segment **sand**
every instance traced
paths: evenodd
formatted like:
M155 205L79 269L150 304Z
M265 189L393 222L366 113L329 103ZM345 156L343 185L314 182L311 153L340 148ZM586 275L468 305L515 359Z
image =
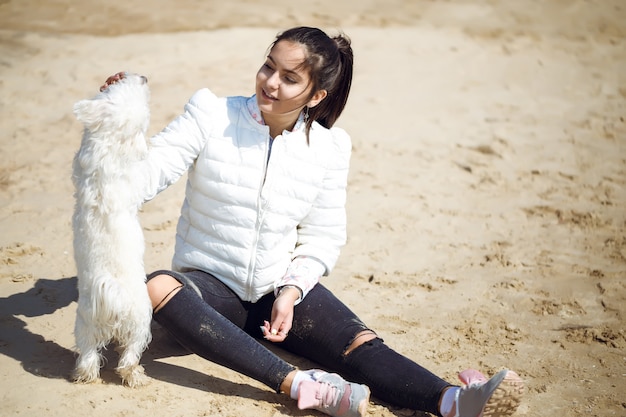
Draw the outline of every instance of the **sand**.
M139 1L128 3L10 0L0 5L0 416L317 416L322 414L297 410L293 401L252 380L182 351L155 325L154 340L142 360L151 381L147 387L131 389L121 386L113 370L118 354L109 348L100 383L80 386L69 381L74 359L73 327L77 295L70 220L73 209L71 161L80 141L81 127L70 111L74 102L92 96L107 76L123 69L139 72L150 78L152 118L150 133L156 133L178 114L195 89L207 86L220 95L249 95L253 90L254 76L275 33L299 24L319 26L331 32L341 29L351 36L356 57L353 94L338 124L352 135L354 147L348 194L349 240L334 272L323 280L394 348L454 383L458 371L472 366L490 374L505 367L517 370L527 383L527 393L516 416L626 416L626 6L621 0L557 1L428 0L287 2ZM147 242L146 270L169 267L184 184L182 180L145 206L141 216ZM369 410L373 416L422 416L426 414L390 407L374 398ZM315 365L276 349L279 354L301 367Z

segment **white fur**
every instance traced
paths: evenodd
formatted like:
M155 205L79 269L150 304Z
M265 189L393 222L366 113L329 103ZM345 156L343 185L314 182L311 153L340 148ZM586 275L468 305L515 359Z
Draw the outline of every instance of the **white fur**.
M91 99L77 102L74 106L74 114L85 127L80 148L74 158L73 169L76 204L73 218L74 250L77 271L79 295L75 331L76 346L78 354L74 375L76 382L91 382L98 379L103 360L100 351L114 340L121 351L117 370L124 384L132 387L144 384L147 380L138 361L151 340L150 326L152 310L145 283L144 257L144 237L138 218L138 211L143 201L142 195L143 185L139 162L146 157L148 149L145 135L149 121L149 91L145 77L128 73L124 79L112 85Z

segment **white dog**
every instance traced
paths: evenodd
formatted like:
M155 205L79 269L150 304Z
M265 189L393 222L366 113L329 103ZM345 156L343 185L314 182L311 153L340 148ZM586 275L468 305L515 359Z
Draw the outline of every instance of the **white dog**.
M116 369L124 384L132 387L143 385L147 380L139 361L151 338L150 328L152 309L145 283L146 278L143 261L144 251L144 239L137 213L143 202L140 162L146 157L148 150L145 134L149 123L149 91L146 77L127 73L123 79L111 85L92 99L79 101L74 106L74 114L85 127L81 145L73 161L73 178L76 202L73 219L74 249L77 271L79 295L75 331L76 347L79 352L73 378L78 382L91 382L98 379L103 360L100 351L112 342L117 342L120 358Z

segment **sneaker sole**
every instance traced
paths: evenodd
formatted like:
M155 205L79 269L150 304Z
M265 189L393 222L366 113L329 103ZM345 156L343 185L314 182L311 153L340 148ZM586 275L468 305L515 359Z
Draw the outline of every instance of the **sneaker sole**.
M370 395L371 395L370 389L366 385L362 385L366 391L366 397L362 400L357 409L361 417L368 417L369 415L368 411Z
M513 415L517 409L521 401L524 391L524 381L513 371L507 371L506 376L498 386L485 405L482 412L478 417L507 417Z

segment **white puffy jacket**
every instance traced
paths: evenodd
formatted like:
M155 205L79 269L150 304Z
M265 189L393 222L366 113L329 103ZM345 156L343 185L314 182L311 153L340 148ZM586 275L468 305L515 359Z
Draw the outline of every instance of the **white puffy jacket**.
M337 261L340 249L346 242L346 189L351 147L349 135L339 128L327 129L314 122L308 145L303 127L274 138L268 163L270 141L269 128L256 122L246 106L246 97L217 97L206 88L195 93L186 105L184 112L152 139L148 162L149 187L147 200L151 198L188 172L186 194L177 228L176 244L172 268L179 271L199 269L214 274L245 300L254 302L271 291L283 276L293 258L303 255L313 257L323 263L328 274Z

